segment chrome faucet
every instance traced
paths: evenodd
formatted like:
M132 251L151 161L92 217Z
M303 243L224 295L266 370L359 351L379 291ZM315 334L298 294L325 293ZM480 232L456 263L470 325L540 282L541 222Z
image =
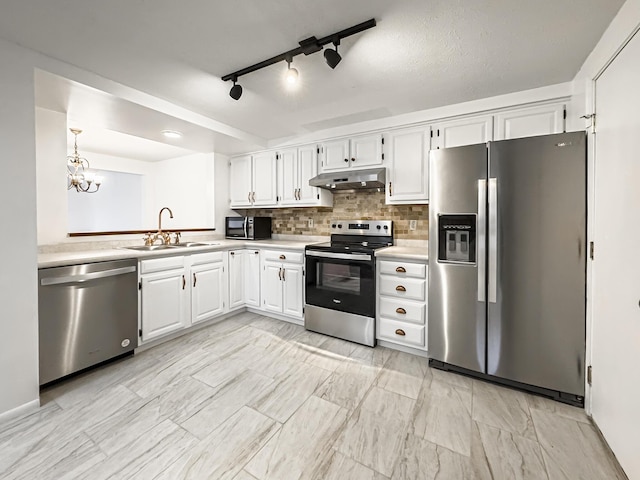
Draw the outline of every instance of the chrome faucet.
M157 237L161 238L162 242L165 244L169 244L170 242L170 234L168 233L163 233L162 228L162 215L163 211L167 210L169 213L171 219L173 219L173 214L170 208L168 207L164 207L159 211L158 220L158 230Z

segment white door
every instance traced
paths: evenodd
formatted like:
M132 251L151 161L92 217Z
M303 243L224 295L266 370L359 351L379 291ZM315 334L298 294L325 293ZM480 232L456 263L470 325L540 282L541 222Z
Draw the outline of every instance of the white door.
M235 250L229 252L228 282L229 296L229 309L233 309L243 307L245 304L245 290L244 286L245 278L245 250Z
M564 104L552 104L550 105L538 106L500 113L495 116L496 129L495 136L495 140L500 140L550 134L561 133L565 130L565 108Z
M188 301L189 287L185 269L176 269L171 271L145 275L141 277L142 284L141 299L141 318L142 338L143 342L156 338L188 326Z
M260 307L260 259L259 250L253 250L249 249L245 251L244 265L245 269L244 276L244 297L246 305L258 308Z
M351 141L350 152L351 168L361 168L374 166L382 164L382 134L373 134L371 135L365 135L352 138Z
M262 306L264 310L273 312L282 313L283 307L283 293L282 266L280 262L264 262L263 267L261 281L261 287Z
M218 263L204 264L192 267L191 272L191 306L192 310L191 321L195 323L210 319L218 315L224 314L224 286L223 263L218 261Z
M303 269L302 265L297 265L283 264L283 302L282 311L284 314L299 318L301 319L304 300L303 297L303 290L304 282L302 273Z
M429 132L428 128L421 127L417 128L400 130L392 132L386 136L389 165L388 168L389 178L386 190L386 200L387 204L400 203L425 203L428 199L428 148Z
M237 207L251 206L252 179L252 164L250 156L243 156L230 159L230 203L232 208Z
M297 149L282 150L278 154L277 162L278 166L278 203L281 205L294 205L298 203L297 197L298 181L299 175L298 170Z
M275 206L277 202L277 192L276 157L275 152L264 152L253 156L253 195L252 193L253 206Z
M309 145L298 148L298 169L299 189L298 193L299 203L309 204L318 202L318 188L309 186L309 180L317 175L318 170L317 153L317 149L316 145Z
M327 171L344 170L349 168L349 139L340 139L323 143L320 148L321 152L321 171Z
M591 390L592 416L629 477L640 478L639 434L640 414L638 403L640 396L640 303L640 258L637 248L640 243L640 223L637 218L640 204L640 117L638 113L640 105L640 33L636 35L596 82L596 120L594 189L593 236L595 247L590 290L592 329L591 338L593 381Z
M483 143L493 140L493 116L483 116L481 117L473 117L461 119L434 125L432 127L431 149L448 148L459 146Z

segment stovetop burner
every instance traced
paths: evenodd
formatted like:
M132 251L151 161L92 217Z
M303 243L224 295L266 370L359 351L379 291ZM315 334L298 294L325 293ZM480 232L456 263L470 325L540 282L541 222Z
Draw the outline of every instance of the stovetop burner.
M393 221L356 220L331 220L331 242L307 246L307 249L347 253L351 252L356 253L370 253L377 249L393 245Z

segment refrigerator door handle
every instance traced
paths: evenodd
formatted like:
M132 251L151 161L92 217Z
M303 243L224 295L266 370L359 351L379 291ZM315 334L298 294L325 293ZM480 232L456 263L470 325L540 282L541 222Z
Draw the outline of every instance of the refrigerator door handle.
M490 178L488 182L489 225L488 256L488 301L495 304L497 300L497 253L498 247L497 242L498 231L497 192L497 178Z
M486 302L486 291L485 287L486 277L486 225L487 181L483 179L478 180L477 233L477 264L478 286L478 293L477 300L480 302Z

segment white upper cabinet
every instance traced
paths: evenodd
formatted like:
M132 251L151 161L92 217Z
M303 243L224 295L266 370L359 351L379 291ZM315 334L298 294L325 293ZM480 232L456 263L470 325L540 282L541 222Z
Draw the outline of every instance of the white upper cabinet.
M252 198L254 207L269 206L275 206L277 202L276 159L275 152L264 152L253 156L253 194Z
M432 125L431 130L432 134L431 143L431 149L449 148L453 147L483 143L493 140L493 116L476 116Z
M418 127L393 131L386 135L385 149L388 156L388 176L386 188L386 204L415 203L428 203L428 169L429 127Z
M252 205L251 194L253 190L252 179L252 160L251 156L244 156L240 157L236 157L230 160L230 201L231 207L246 207Z
M317 175L317 145L308 145L279 151L277 155L278 173L278 205L283 206L332 206L333 198L330 193L309 185L309 180Z
M496 125L495 140L501 140L542 135L558 133L565 131L565 104L551 104L547 105L525 108L496 114L495 119Z
M230 208L263 207L276 206L277 202L276 153L269 151L247 156L235 157L230 160Z
M382 134L371 134L354 137L350 139L342 139L324 142L320 147L320 160L322 172L335 171L364 168L383 164L382 148Z

